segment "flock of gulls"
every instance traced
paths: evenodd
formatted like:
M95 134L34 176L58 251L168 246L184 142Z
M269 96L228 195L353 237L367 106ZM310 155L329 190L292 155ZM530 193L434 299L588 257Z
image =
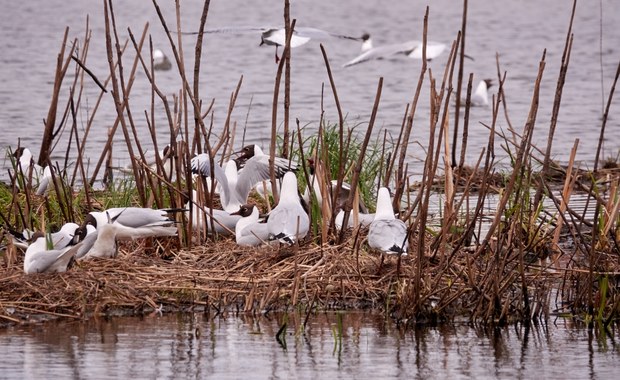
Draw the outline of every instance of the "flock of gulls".
M348 41L361 42L361 49L360 54L342 65L344 68L360 64L368 61L404 57L421 61L424 57L424 51L423 40L411 40L379 46L374 46L370 34L366 33L359 37L336 33L312 27L295 26L291 37L290 48L296 48L302 46L312 41L323 42L336 39ZM204 33L209 34L260 34L260 45L275 46L275 63L279 62L278 48L286 45L286 32L284 27L248 27L241 26L223 28L205 29ZM484 79L479 81L472 95L470 105L475 106L488 106L488 90L491 86L492 79ZM427 61L433 60L441 55L449 47L445 43L427 40L425 53ZM158 49L155 63L161 62L166 56ZM192 36L198 32L186 32ZM465 99L462 99L461 105L465 106ZM465 55L466 58L473 60L471 56Z
M296 173L299 164L284 158L275 157L274 166L279 185L279 202L269 213L262 215L258 207L248 203L249 192L260 187L270 180L269 158L258 145L248 145L239 151L239 156L227 162L222 166L211 160L206 153L196 155L191 161L191 170L197 182L204 177L206 183L216 183L215 189L205 189L218 194L222 209L210 208L201 204L195 190L183 209L156 209L136 207L118 207L88 213L80 224L72 222L64 224L58 232L28 231L17 232L9 228L12 235L12 244L25 252L24 273L65 272L72 262L97 258L114 258L118 254L118 241L157 237L173 237L178 235L180 218L188 218L193 214L192 222L195 228L203 229L206 222L208 232L224 235L232 234L239 246L282 245L290 246L305 238L310 229L310 220L307 209L312 187L316 193L317 199L329 199L330 195L321 193L314 167L314 160L309 160L311 182L302 193L299 188ZM358 225L369 228L368 245L385 254L407 255L407 228L405 223L395 217L390 194L387 188L380 188L375 213L370 215L366 206L361 201L355 223L349 222L348 229ZM32 153L26 148L19 148L15 152L17 170L24 176L31 176L33 184L42 185L44 168L38 167L33 160ZM343 197L348 197L349 185L344 183L341 191ZM336 218L341 220L338 228L342 227L342 209ZM43 195L46 191L36 192Z
M300 191L296 177L297 163L278 157L273 161L276 176L279 180L279 203L265 216L256 205L247 204L252 189L264 194L270 188L266 185L270 178L270 158L256 144L242 148L238 157L221 166L205 154L196 155L191 161L191 169L196 177L210 178L204 191L218 193L222 209L210 208L200 204L198 190L194 189L184 209L154 209L135 207L122 207L88 213L81 224L67 223L58 232L50 233L28 231L18 232L9 229L13 235L13 244L25 251L24 272L29 273L66 271L72 261L116 257L118 249L117 241L154 237L178 236L180 218L192 218L193 227L205 228L211 233L233 235L239 246L259 246L265 244L294 244L307 235L310 229L308 206L313 193L321 206L324 197L331 201L331 196L323 193L314 171L314 160L308 159L311 181L304 191ZM368 246L374 249L384 254L406 255L408 248L408 226L395 215L389 190L383 186L377 193L375 213L369 213L368 208L361 201L354 218L349 218L348 228L359 226L368 229ZM415 40L375 47L369 34L353 37L308 27L295 27L289 46L296 48L312 41L339 39L361 42L361 53L342 66L349 67L373 60L403 56L413 59L424 59L422 42ZM31 180L36 194L43 197L52 183L52 168L35 165L31 151L20 146L14 153L16 161L15 169ZM285 28L239 28L207 29L205 33L260 33L260 45L276 46L275 58L278 62L278 47L285 45ZM479 106L489 105L487 92L492 83L486 79L479 82L471 97L471 105ZM351 187L344 183L338 192L342 198L327 206L337 213L335 219L337 228L342 229L344 214L341 206ZM425 56L428 60L436 58L446 50L447 44L427 41ZM153 56L156 70L169 70L172 64L161 50L155 50ZM327 188L331 192L337 181L333 181ZM216 183L215 190L208 187Z

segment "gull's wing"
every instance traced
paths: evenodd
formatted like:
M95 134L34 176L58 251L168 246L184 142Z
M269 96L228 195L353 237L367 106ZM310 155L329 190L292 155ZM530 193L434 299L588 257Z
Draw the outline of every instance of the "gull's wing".
M250 26L230 26L232 27L212 28L205 28L203 33L214 34L255 34L264 32L271 29L277 29L280 27L272 27ZM199 32L183 32L180 34L189 35L197 35Z
M415 41L408 41L408 42L397 44L393 44L375 47L370 49L351 60L343 65L343 67L347 67L364 62L375 59L380 59L391 56L401 53L405 53L414 49L416 45L411 42Z
M254 156L247 161L244 167L239 173L236 187L236 191L238 199L241 203L245 203L252 188L259 182L270 180L269 155L262 155L260 156ZM296 163L280 157L275 157L274 160L276 178L280 178L288 171L294 171L298 168Z
M35 253L32 258L27 273L58 272L65 272L70 259L77 253L80 246L76 244L75 246L71 246L58 250L48 250Z
M225 199L230 199L230 190L227 177L223 168L214 162L213 165L213 174L211 171L211 164L210 159L208 154L203 153L192 158L191 163L191 169L193 173L199 174L205 177L214 177L218 181L221 186Z
M442 54L447 47L447 45L443 43L433 42L427 42L426 51L426 59L430 60L435 58ZM422 41L410 41L409 43L416 46L412 50L408 52L403 52L409 57L415 59L422 59L423 47Z
M309 229L309 218L299 203L288 202L284 203L280 202L277 207L272 210L267 221L269 234L283 242L292 243L297 237L302 238L306 235Z
M311 27L295 27L294 32L297 35L301 37L306 37L311 39L322 40L327 40L331 38L336 38L352 40L356 41L360 41L363 39L360 37L355 37L331 32Z
M408 248L407 239L407 228L404 222L398 219L394 219L390 220L376 220L371 223L368 236L368 242L371 247L387 253L401 253L406 254Z

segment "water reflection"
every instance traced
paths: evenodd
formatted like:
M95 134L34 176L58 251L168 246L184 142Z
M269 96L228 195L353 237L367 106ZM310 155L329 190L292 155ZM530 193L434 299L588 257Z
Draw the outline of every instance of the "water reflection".
M516 378L610 378L620 362L619 350L613 338L560 321L550 326L493 328L473 327L463 324L443 325L435 328L421 327L411 330L403 330L374 313L349 312L341 314L325 313L312 316L304 328L305 316L295 314L254 317L249 315L210 318L202 314L179 314L138 318L122 317L75 322L53 322L29 326L18 326L0 331L0 372L7 378L206 378L393 378ZM275 335L285 320L288 324L285 332L286 350L276 342Z

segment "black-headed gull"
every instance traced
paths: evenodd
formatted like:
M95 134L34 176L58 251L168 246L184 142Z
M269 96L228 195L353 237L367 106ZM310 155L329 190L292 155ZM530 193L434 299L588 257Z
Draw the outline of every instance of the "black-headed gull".
M241 205L246 204L250 192L254 186L270 179L269 155L264 154L260 147L253 145L244 147L240 152L239 162L244 162L244 166L238 173L234 187L229 183L226 173L217 163L213 162L213 174L211 171L211 163L208 154L204 153L198 155L191 159L191 164L192 172L197 173L205 177L214 177L218 182L221 188L220 196L223 209L230 213L237 211ZM275 165L276 177L280 177L288 170L296 170L297 166L295 163L280 157L275 157L274 164Z
M327 195L328 203L331 208L331 201L332 195L336 188L338 180L331 180L331 186L324 189L321 185L319 177L316 174L316 165L314 159L308 157L308 167L310 175L310 182L316 196L318 205L322 206L324 191L327 191ZM349 198L351 191L351 185L343 181L340 189L338 192L338 198L336 201L336 205L343 205ZM307 186L303 194L303 198L306 203L310 205L310 186ZM366 213L369 211L360 196L358 209L360 213Z
M397 55L405 55L413 59L422 59L423 53L423 42L419 40L412 40L401 43L384 45L377 47L373 47L369 33L363 36L363 41L361 54L344 64L343 67L347 67L375 59L381 59ZM427 41L426 50L426 59L431 60L442 54L447 48L446 44L438 42Z
M31 251L41 251L51 249L56 249L56 250L64 248L73 243L76 242L76 234L79 227L76 223L70 222L63 225L58 232L51 233L47 234L39 231L34 233L31 238L31 243L27 246L26 252Z
M35 251L26 252L24 260L24 272L28 274L35 273L54 273L65 272L71 259L77 252L80 247L79 242L78 245L71 245L58 249Z
M488 99L488 89L492 87L493 83L493 79L484 79L479 82L471 96L471 106L488 106L489 102ZM466 106L466 99L467 98L463 97L460 104L462 106Z
M189 219L189 208L192 207L192 226L194 230L201 230L206 227L210 233L215 232L215 233L225 235L233 233L235 230L236 223L241 219L241 215L234 215L227 211L219 209L214 209L202 204L201 200L199 198L196 190L192 190L192 200L187 201L185 214Z
M153 69L156 70L166 71L171 69L172 67L172 63L162 50L158 49L154 49L153 52Z
M63 225L59 231L55 233L50 233L34 232L33 241L26 250L24 260L24 273L53 272L65 272L68 264L79 248L73 245L76 240L75 234L79 227L77 224L71 222Z
M86 234L81 241L82 245L75 256L76 260L82 260L94 258L113 258L117 256L118 252L117 233L122 227L122 225L114 223L115 219L110 219L104 224L95 229L92 225L87 225L85 230ZM120 214L116 214L117 218Z
M235 233L236 243L241 246L258 246L269 241L269 231L267 223L263 223L259 221L259 209L254 205L242 205L238 212L232 214L241 216L235 227Z
M369 228L368 239L368 243L370 247L381 251L388 254L407 255L408 247L408 233L406 224L401 220L396 218L393 212L391 197L388 189L382 186L378 192L376 212L375 217Z
M36 195L44 195L47 191L52 180L52 169L48 166L42 167L34 162L34 159L31 151L28 148L18 147L13 154L17 161L17 170L21 172L27 179L33 178L32 186L36 189Z
M277 64L279 60L277 50L279 46L284 46L286 41L285 27L252 27L240 26L238 27L232 27L209 29L205 29L205 33L241 34L254 33L260 33L261 40L260 45L276 46L275 58ZM331 32L316 28L310 27L296 26L293 31L290 44L291 48L295 48L303 45L313 40L323 42L333 39L337 39L359 41L361 38ZM183 34L198 34L195 32L191 32Z
M97 229L110 223L111 222L117 224L116 229L116 238L123 240L134 239L148 237L177 236L177 230L176 222L168 216L169 211L175 211L177 210L155 209L136 207L118 207L99 212L95 211L89 213L80 227L85 228L89 224L93 226Z
M272 240L278 240L283 243L292 244L299 239L305 237L308 232L310 224L309 217L301 204L297 184L297 179L294 172L288 171L283 178L279 203L269 214L267 222L269 234Z

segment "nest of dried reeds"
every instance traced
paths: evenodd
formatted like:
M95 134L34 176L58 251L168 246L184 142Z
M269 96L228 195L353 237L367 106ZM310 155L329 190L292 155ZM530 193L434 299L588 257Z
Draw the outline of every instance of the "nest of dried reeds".
M463 250L452 256L418 256L415 242L409 255L400 258L388 255L382 265L380 254L368 251L362 236L351 236L343 245L317 244L308 241L300 246L265 246L258 248L239 247L232 240L222 239L189 249L174 249L175 239L158 239L124 243L117 258L76 262L65 274L23 274L21 258L0 269L0 323L21 323L45 317L83 318L121 313L136 315L158 311L199 311L206 312L239 311L253 313L288 310L378 309L400 321L435 322L461 317L481 320L485 318L526 319L547 313L549 288L556 287L561 276L541 270L522 273L514 255L503 263L501 273L496 273L495 259Z

